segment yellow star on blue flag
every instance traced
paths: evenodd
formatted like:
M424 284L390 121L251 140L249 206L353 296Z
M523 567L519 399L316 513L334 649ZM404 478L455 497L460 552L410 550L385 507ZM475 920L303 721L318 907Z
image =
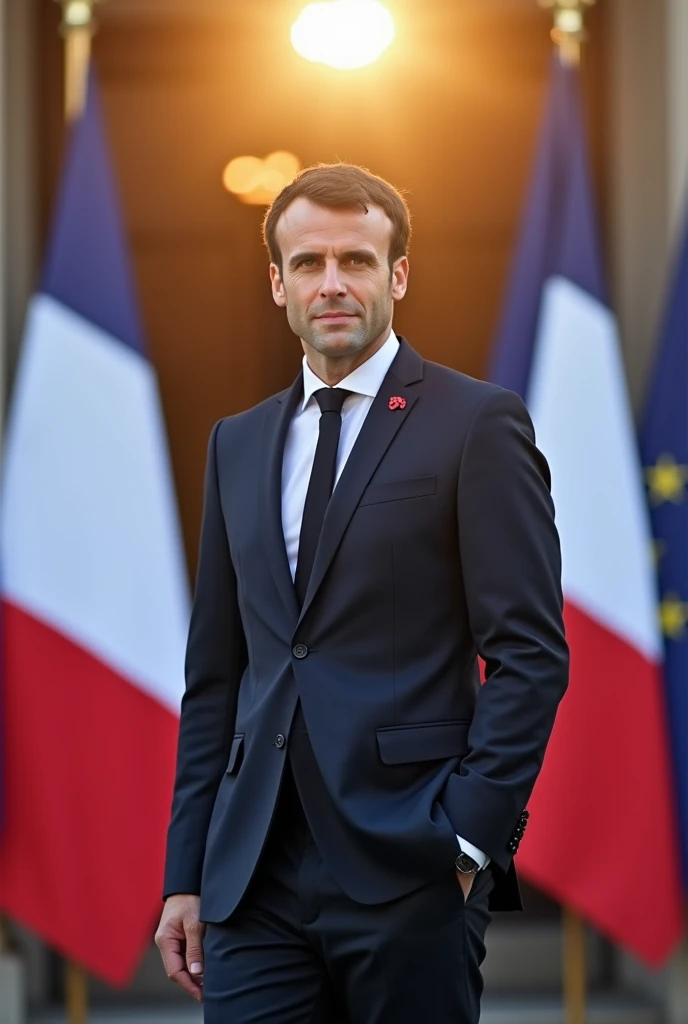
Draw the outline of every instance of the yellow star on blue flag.
M664 635L674 641L683 639L686 634L686 626L688 622L688 602L682 601L676 593L667 593L660 604L660 619Z
M684 500L686 488L688 481L688 465L679 464L672 454L661 454L655 464L646 468L645 472L651 503L656 506L666 501L678 504Z

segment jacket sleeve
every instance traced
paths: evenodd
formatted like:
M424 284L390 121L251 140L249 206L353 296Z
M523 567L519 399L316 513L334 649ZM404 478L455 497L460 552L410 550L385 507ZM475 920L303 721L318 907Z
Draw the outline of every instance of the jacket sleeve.
M484 399L474 415L466 439L460 469L457 500L460 555L470 626L478 654L486 662L486 681L479 692L468 740L468 752L458 772L450 776L441 801L457 833L485 852L505 872L511 863L510 841L537 779L559 703L568 683L568 650L564 634L560 549L550 490L550 475L546 460L536 447L533 426L521 398L510 391L494 391Z
M222 425L222 420L213 428L209 443L205 483L204 506L197 577L191 617L185 664L186 688L182 701L172 814L169 828L163 899L175 893L199 894L207 833L217 790L226 767L234 726L240 680L247 663L247 649L238 605L236 577L230 554L220 498L217 467L217 438Z

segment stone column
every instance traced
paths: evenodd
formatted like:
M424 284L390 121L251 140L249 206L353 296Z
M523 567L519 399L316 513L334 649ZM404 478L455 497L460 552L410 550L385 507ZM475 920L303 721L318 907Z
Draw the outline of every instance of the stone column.
M672 225L680 230L688 205L688 0L666 0L667 6L666 30L667 34L667 123L669 212Z
M35 5L27 0L0 0L0 452L12 371L16 362L28 298L33 288L36 269L36 232L37 193L34 185L36 164L33 85L35 76L35 55L36 37L33 21ZM27 1001L39 1002L46 988L46 954L42 944L13 924L3 921L0 949L0 1024L26 1024Z
M36 120L37 45L36 4L27 0L3 0L6 12L5 81L6 137L12 142L6 153L5 174L7 196L5 234L12 242L12 259L6 264L5 365L11 375L15 366L24 326L27 303L35 286L38 269L38 131Z
M688 199L688 0L599 0L609 4L610 23L609 132L610 260L612 271L612 300L619 319L632 398L637 413L641 412L649 380L649 373L660 326L679 231ZM616 957L617 980L626 988L657 1000L663 1006L666 1024L688 1024L688 949L685 945L662 972L650 972L631 957L619 951Z
M2 445L6 384L7 350L6 312L7 308L7 255L8 249L6 172L9 147L5 110L7 87L7 69L5 55L7 51L6 20L7 13L5 0L0 0L0 449ZM0 920L0 991L2 995L0 1002L0 1024L24 1024L26 1013L24 966L20 956L13 951L10 943L9 928L5 921Z
M647 370L655 339L666 282L669 241L667 80L667 0L600 0L609 3L610 24L609 41L609 148L610 248L612 304L618 315L632 401L637 412L644 401Z

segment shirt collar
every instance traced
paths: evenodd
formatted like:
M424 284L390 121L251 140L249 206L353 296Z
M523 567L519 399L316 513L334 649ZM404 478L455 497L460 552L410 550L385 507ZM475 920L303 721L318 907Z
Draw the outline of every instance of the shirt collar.
M377 394L390 367L399 349L400 343L392 330L389 336L383 345L372 356L335 386L358 394L374 398ZM303 375L304 395L301 410L305 409L315 391L327 386L311 369L304 354L303 361Z

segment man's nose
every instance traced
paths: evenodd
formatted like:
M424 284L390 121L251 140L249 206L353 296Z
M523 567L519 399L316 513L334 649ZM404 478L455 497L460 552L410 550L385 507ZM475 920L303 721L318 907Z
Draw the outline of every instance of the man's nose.
M346 288L340 276L338 265L336 261L327 261L325 265L324 277L323 277L320 290L323 297L328 297L345 294Z

